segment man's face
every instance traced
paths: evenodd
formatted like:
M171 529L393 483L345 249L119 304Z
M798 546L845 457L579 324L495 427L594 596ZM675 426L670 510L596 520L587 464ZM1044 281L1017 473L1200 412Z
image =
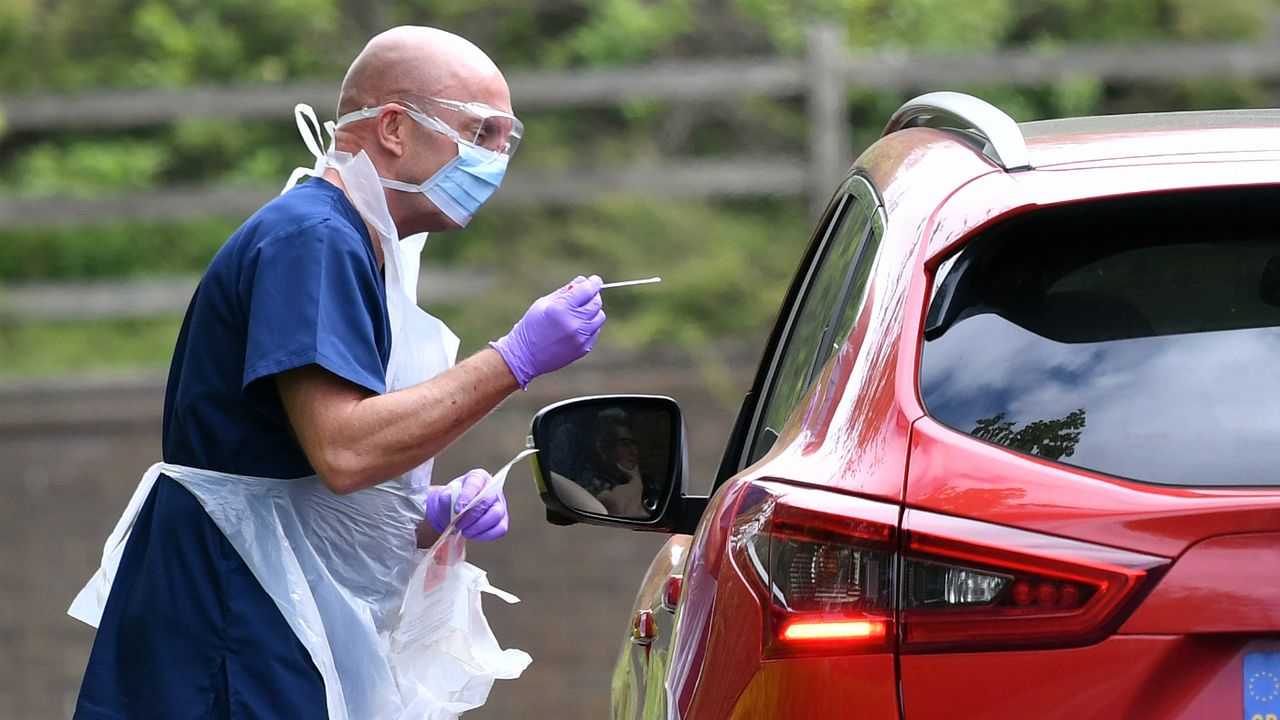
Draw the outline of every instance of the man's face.
M430 178L457 155L457 147L454 141L448 137L423 126L412 120L406 112L405 119L409 127L407 134L409 147L402 160L401 176L407 182L416 184ZM430 200L420 193L413 193L397 199L408 200L406 211L407 222L422 225L422 229L429 232L458 229L458 225L437 208ZM401 230L402 237L414 233Z
M629 470L636 468L638 464L638 445L630 429L622 426L616 426L598 445L602 457L607 468L619 468Z
M451 137L421 124L405 112L403 118L406 125L406 151L397 168L398 179L415 184L426 181L457 156L459 147ZM405 218L396 222L402 237L418 232L454 230L461 228L421 193L396 193L407 197L395 198L400 213L393 212L393 216ZM479 103L507 113L511 112L510 96L505 81L498 77L467 88L456 87L442 91L439 97L462 104ZM479 133L483 126L482 118L473 113L443 105L419 101L414 109L423 111L440 120L466 138L475 138L480 134L479 142L483 147L498 141L496 137Z

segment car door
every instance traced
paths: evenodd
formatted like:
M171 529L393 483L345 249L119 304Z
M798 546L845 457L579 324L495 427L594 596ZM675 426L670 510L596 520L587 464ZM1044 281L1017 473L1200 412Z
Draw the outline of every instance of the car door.
M884 211L874 188L865 176L856 173L847 180L820 237L824 241L810 252L808 261L797 275L777 323L751 391L744 402L733 437L728 444L717 479L717 488L743 469L756 463L772 449L785 425L832 355L846 342L865 301L872 267L885 229Z
M1275 468L1275 446L1280 434L1280 394L1274 362L1280 343L1280 238L1273 219L1280 186L1260 185L1131 195L1048 206L990 225L945 259L923 331L919 393L929 414L914 425L904 528L909 552L962 559L971 587L994 580L1010 589L993 600L904 599L900 670L905 718L954 718L960 695L967 713L990 717L1029 715L1040 718L1268 718L1280 713L1280 477ZM1162 168L1169 178L1213 178L1212 164ZM1094 187L1106 184L1108 171L1082 169ZM1273 183L1275 170L1249 163L1262 182Z
M864 300L870 272L885 225L883 211L874 188L864 176L855 173L841 187L820 222L781 309L752 389L743 403L725 451L716 482L717 488L765 455L776 441L783 427L829 359L849 335ZM684 589L686 565L693 551L693 536L678 533L668 540L648 570L632 609L630 633L615 667L612 686L612 717L621 720L668 718L669 691L682 689L680 682L668 688L667 680L673 661L679 674L693 670L691 657L672 657L673 638L680 623L696 632L698 621L692 617L675 618Z

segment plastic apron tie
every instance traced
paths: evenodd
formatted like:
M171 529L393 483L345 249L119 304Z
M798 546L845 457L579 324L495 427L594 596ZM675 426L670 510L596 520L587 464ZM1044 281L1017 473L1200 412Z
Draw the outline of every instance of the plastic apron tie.
M432 461L372 488L342 496L331 493L317 476L287 480L236 475L160 463L148 469L104 548L102 565L72 604L68 614L97 627L135 518L160 473L170 477L192 492L271 597L324 678L328 715L331 720L442 720L484 702L493 677L517 677L530 660L526 654L511 649L497 656L498 675L482 668L465 677L433 677L421 667L399 668L389 640L403 620L404 601L410 578L431 556L416 547L416 531L424 518ZM365 153L320 152L319 125L311 108L300 104L294 114L307 146L317 158L315 167L294 170L286 190L304 175L319 176L329 167L336 168L357 211L376 231L384 254L386 291L392 343L386 376L387 392L414 386L451 367L457 354L458 338L441 322L416 305L417 273L426 234L399 240L374 167ZM497 648L482 614L471 633L479 648ZM488 590L487 584L472 580L471 596ZM473 691L464 698L454 691L459 684Z

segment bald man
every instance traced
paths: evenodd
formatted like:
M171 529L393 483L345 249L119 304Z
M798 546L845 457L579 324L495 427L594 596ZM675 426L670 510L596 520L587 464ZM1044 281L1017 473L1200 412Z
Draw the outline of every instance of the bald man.
M451 335L431 317L397 299L404 291L402 237L462 228L498 186L521 134L505 80L493 62L470 42L440 30L401 26L374 37L352 64L342 84L333 146L318 176L286 192L250 217L217 253L193 297L177 341L166 392L163 435L164 463L136 513L121 520L131 531L107 598L75 711L77 720L346 717L378 720L350 687L345 706L314 660L332 655L334 666L370 664L344 647L316 646L313 632L298 632L288 603L312 594L324 625L345 629L346 618L326 616L328 585L269 592L287 570L281 556L322 563L304 574L370 597L374 636L384 638L391 621L381 615L403 595L404 547L426 546L485 485L489 476L481 469L418 494L428 461L519 387L588 353L603 322L598 277L578 277L536 301L506 336L454 366L445 356ZM506 505L499 491L455 522L465 537L480 540L499 538L508 528ZM336 535L307 525L311 505L358 508L376 508ZM277 545L256 545L274 529L256 527L247 548L243 526L256 518L281 516ZM363 555L392 558L367 577L348 577ZM294 487L308 487L308 507L280 507ZM416 502L411 512L376 505L383 496ZM330 556L343 558L340 568L323 565Z

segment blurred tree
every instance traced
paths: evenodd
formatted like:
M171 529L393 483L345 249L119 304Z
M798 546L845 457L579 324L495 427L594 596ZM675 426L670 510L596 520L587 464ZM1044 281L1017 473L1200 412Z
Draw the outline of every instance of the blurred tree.
M182 87L201 82L268 83L329 71L334 66L333 47L357 48L363 39L345 38L343 18L336 0L17 0L0 8L0 86L8 92L20 90L71 90L104 87Z
M12 98L27 93L135 87L179 88L202 84L271 84L300 79L324 79L334 84L368 37L391 24L437 24L472 39L507 68L592 67L653 62L676 58L804 55L806 30L815 19L837 23L854 53L900 47L945 52L1088 42L1249 39L1267 37L1280 0L973 0L961 6L940 0L271 0L6 0L0 4L0 93ZM663 274L663 286L615 294L615 335L634 344L675 341L696 347L710 338L758 332L766 324L810 230L801 198L712 204L615 197L588 208L483 213L464 241L432 244L435 262L487 264L507 276L514 298L551 273L589 268L616 275ZM0 192L23 197L117 193L177 184L278 182L305 157L288 116L276 122L184 121L166 128L0 135ZM671 157L803 153L808 128L803 100L748 99L722 103L636 101L617 108L526 113L526 137L514 172L609 165ZM60 278L201 270L232 219L184 226L0 232L0 280ZM1265 104L1274 96L1249 81L1200 82L1174 86L1107 84L1083 76L1042 88L968 87L1020 119L1119 111ZM853 147L869 144L904 97L851 88ZM475 310L447 309L455 321L491 332L511 316L503 301ZM146 243L128 244L134 234L146 235Z
M829 20L843 26L852 47L860 49L894 46L955 50L959 49L978 50L995 47L1003 40L1011 23L1018 19L1011 0L972 0L960 8L946 0L736 0L735 4L743 14L766 27L773 42L783 50L798 53L803 50L807 25L817 19Z

